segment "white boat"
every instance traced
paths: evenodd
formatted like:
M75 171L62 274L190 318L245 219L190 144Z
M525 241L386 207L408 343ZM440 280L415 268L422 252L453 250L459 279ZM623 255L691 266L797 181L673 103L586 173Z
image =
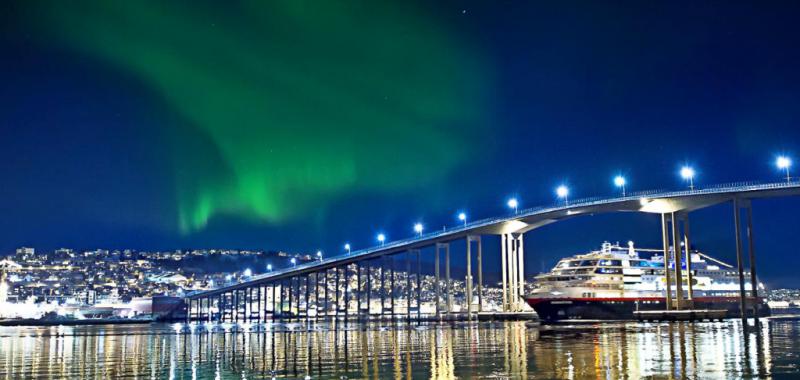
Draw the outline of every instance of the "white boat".
M629 242L627 247L605 242L599 250L562 259L550 272L538 275L535 279L533 290L525 296L526 301L544 321L570 320L617 320L634 319L634 311L666 310L666 281L663 250L635 248L633 242ZM694 250L690 254L692 292L689 296L689 274L685 257L681 261L684 308L719 310L727 310L727 317L739 316L739 280L737 270L730 265ZM754 307L760 315L769 315L769 309L762 295L766 292L759 283L758 298L752 298L749 272L745 272L745 286L748 311L751 315ZM677 297L673 260L671 260L672 292L673 303ZM674 257L673 251L670 247L669 256Z

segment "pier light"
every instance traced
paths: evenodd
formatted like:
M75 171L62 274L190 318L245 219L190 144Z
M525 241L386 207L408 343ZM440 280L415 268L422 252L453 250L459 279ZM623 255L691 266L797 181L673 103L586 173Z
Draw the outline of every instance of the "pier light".
M252 270L248 268L248 269L245 270L243 274L246 277L251 277L252 275Z
M296 266L297 262L296 258L291 258L290 263L294 266Z
M421 236L422 236L423 229L423 225L420 223L416 223L414 226L414 231Z
M515 215L518 211L518 208L519 204L517 199L515 198L510 198L507 203L508 207L514 209Z
M560 198L564 199L566 205L567 203L568 205L568 200L569 190L565 185L561 185L557 187L556 191L556 195Z
M790 173L789 170L791 166L792 162L790 158L786 156L779 156L776 160L776 166L780 169L785 171L787 183L791 181Z
M270 272L274 269L273 268L271 264L268 264L266 267L267 271Z
M683 166L680 171L680 174L683 179L688 181L689 183L690 190L694 190L694 188L693 179L695 175L695 171L692 167L688 166Z
M344 246L344 248L349 256L350 252L351 254L351 245L348 243L347 242Z
M614 178L614 183L616 187L621 188L623 198L626 194L626 180L623 176L619 175Z
M382 247L385 243L386 237L383 233L379 233L377 236L377 239L380 243Z
M467 217L465 213L464 212L460 212L458 215L458 219L463 222L463 223L466 228L467 222Z

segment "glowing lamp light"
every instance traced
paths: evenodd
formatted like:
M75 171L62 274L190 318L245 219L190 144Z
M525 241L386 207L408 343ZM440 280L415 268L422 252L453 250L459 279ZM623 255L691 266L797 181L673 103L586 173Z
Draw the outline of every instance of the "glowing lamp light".
M458 214L458 219L463 222L463 223L466 228L467 221L467 217L465 213L463 212L462 212Z
M680 173L681 177L685 180L689 181L689 184L690 190L694 190L693 177L694 179L695 173L694 169L688 166L685 166L681 168Z
M515 214L517 213L519 204L517 199L515 198L510 198L507 203L508 207L514 209Z
M266 268L267 270L267 271L271 272L273 269L272 265L270 264L268 264Z
M693 168L686 166L685 166L681 168L680 174L683 179L691 179L695 176L695 172Z
M786 156L779 156L776 161L776 166L781 170L785 170L787 183L791 181L789 170L792 164L792 162L790 158Z
M296 258L291 258L290 263L294 266L296 266L297 260L296 262Z
M344 248L347 252L349 255L351 251L351 245L348 243L347 242L344 246Z
M249 268L245 270L243 274L246 277L250 277L252 276L252 272Z
M323 254L321 250L318 250L316 254L319 259L322 260Z
M377 236L377 239L383 247L386 237L383 233L379 233Z
M791 165L791 159L785 156L781 156L777 158L776 163L777 167L780 169L785 169L790 167Z
M414 231L420 235L421 237L423 230L423 225L420 223L416 223L414 226Z
M624 197L626 192L625 185L626 187L626 180L623 176L619 175L614 178L614 183L616 187L621 188L622 192L622 196Z
M556 190L556 195L560 198L564 199L565 205L568 205L568 201L569 189L564 185L560 185Z

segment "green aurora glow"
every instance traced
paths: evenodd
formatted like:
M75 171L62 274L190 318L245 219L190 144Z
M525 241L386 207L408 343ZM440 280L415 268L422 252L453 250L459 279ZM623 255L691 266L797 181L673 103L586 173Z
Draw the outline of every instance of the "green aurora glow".
M45 37L58 40L80 53L105 61L142 82L197 135L210 142L214 152L193 150L176 141L172 147L178 210L177 223L183 234L202 229L214 215L229 214L274 223L308 216L308 212L345 193L374 192L390 195L438 184L438 179L470 160L469 153L481 146L481 124L486 108L482 95L489 83L482 60L448 31L446 25L412 6L376 1L352 2L275 0L243 2L221 8L205 3L144 2L140 1L53 2L37 14ZM165 126L165 137L176 134L177 126ZM163 143L180 140L165 138Z

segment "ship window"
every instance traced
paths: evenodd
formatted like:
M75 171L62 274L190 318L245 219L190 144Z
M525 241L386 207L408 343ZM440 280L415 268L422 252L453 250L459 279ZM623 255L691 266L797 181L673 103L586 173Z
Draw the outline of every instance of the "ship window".
M622 269L620 268L597 268L595 272L595 273L602 274L622 274Z
M600 262L600 266L620 266L622 265L621 260L601 260Z

